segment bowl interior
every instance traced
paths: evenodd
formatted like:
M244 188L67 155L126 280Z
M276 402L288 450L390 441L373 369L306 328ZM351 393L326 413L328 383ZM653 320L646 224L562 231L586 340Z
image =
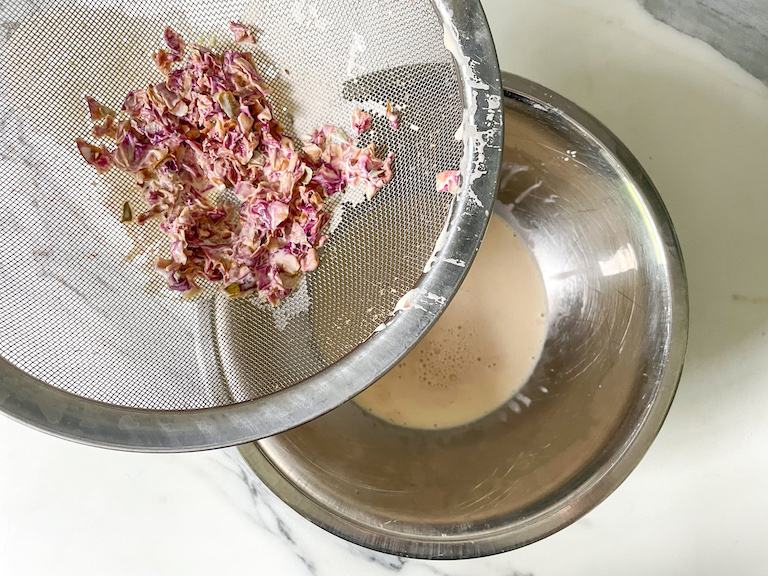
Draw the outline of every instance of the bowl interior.
M391 425L367 413L351 402L305 425L244 448L242 452L262 479L302 513L338 534L368 546L402 554L429 557L462 557L498 552L536 540L570 522L600 501L629 473L650 444L670 404L682 362L687 314L684 273L670 222L648 178L610 133L569 102L550 95L524 80L505 77L505 147L500 190L495 210L526 239L540 268L548 299L548 330L543 352L528 382L506 405L473 424L444 431L411 430ZM630 455L644 424L652 429ZM616 468L622 468L606 486L593 491Z

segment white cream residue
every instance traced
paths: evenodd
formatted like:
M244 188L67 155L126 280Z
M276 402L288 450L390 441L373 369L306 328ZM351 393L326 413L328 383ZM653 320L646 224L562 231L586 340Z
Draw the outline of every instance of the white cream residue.
M438 3L439 8L444 14L444 44L446 48L453 56L457 64L471 87L482 90L486 90L490 87L480 80L475 73L471 59L463 54L457 40L458 35L458 31L452 23L452 14L449 9L440 3Z
M417 289L412 289L404 294L397 303L394 310L395 313L403 310L407 310L413 308L419 309L425 311L423 307L414 304L414 300L419 294L423 290Z
M445 304L446 300L446 298L430 292L426 292L422 291L421 293L429 300L433 301L439 304Z
M291 14L295 22L308 31L325 32L329 29L329 24L327 20L321 17L315 4L306 0L294 0L291 10Z
M514 396L515 400L520 402L523 406L528 407L530 406L532 402L531 398L521 393L519 393Z
M453 211L454 203L453 200L449 210L449 214L439 235L434 248L432 254L425 265L423 272L426 273L430 271L437 260L439 254L446 244L448 236L448 229L451 219L451 215Z
M445 304L446 298L442 296L432 293L420 288L414 288L406 293L398 302L395 307L394 313L403 310L407 310L413 308L424 311L428 310L424 307L432 303L440 305Z
M365 38L357 32L353 32L349 50L349 55L347 63L347 75L351 77L354 75L357 64L357 57L366 50L366 45Z
M309 311L311 301L307 286L306 276L304 276L295 290L284 300L280 306L269 306L276 326L278 330L283 331L287 327L291 320L301 314Z
M464 126L463 123L463 119L462 122L458 127L454 136L455 140L460 142L463 141L463 130Z
M438 1L437 8L443 13L444 21L444 45L454 58L470 90L470 95L463 113L462 121L456 132L456 139L464 141L464 153L460 165L460 170L464 180L462 189L479 208L484 206L473 190L472 185L474 181L488 173L485 167L485 149L489 137L492 130L480 132L474 122L478 107L478 96L480 91L487 91L490 87L476 76L472 60L463 54L457 40L458 32L452 22L451 10ZM501 106L501 99L497 96L487 97L486 119L492 120ZM473 159L471 153L475 154Z
M501 97L497 95L488 95L488 105L486 119L487 122L491 122L496 114L496 110L501 107Z
M351 208L366 201L365 187L360 185L356 186L350 184L341 192L328 197L325 202L325 207L330 214L330 218L323 232L329 236L332 235L338 227L343 221L345 211L347 207Z
M531 107L538 110L548 112L552 111L551 112L555 113L559 110L558 109L545 106L535 101L531 100L530 103Z
M529 195L535 190L542 186L543 181L539 181L529 187L521 193L518 196L514 201L514 203L509 207L510 211L514 210L515 206L521 202Z

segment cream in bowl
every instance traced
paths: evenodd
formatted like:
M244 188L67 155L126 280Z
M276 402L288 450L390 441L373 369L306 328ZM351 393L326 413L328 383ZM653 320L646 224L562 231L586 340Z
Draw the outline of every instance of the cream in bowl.
M508 402L527 380L541 352L546 328L546 295L540 273L532 254L521 237L499 215L493 215L481 248L460 290L435 325L408 356L382 378L355 398L354 402L368 412L393 424L420 429L439 429L465 425L484 417Z

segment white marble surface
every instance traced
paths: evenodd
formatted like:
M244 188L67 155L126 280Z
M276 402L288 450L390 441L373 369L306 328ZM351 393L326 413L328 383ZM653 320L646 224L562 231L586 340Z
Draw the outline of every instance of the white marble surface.
M484 2L497 41L502 67L542 83L581 104L610 127L642 161L664 197L680 235L688 267L691 295L691 333L688 359L678 394L663 430L640 466L614 494L578 523L541 542L492 558L451 562L405 560L374 553L339 540L300 518L245 472L234 450L185 455L146 455L111 452L60 441L0 417L0 575L110 576L115 575L373 575L397 572L411 576L442 574L467 576L558 575L756 575L768 573L768 491L763 487L768 473L768 105L768 89L704 45L651 21L632 0L488 0Z

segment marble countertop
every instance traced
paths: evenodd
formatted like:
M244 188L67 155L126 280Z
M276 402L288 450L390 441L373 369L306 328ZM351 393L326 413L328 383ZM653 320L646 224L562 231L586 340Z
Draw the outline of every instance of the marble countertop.
M270 493L244 466L235 449L183 455L126 454L82 446L43 435L3 417L0 423L0 574L73 576L258 574L287 576L388 574L477 576L548 575L755 575L768 573L768 492L764 486L768 471L768 183L768 88L706 45L654 21L632 0L485 0L485 5L497 45L502 68L537 81L580 104L611 128L643 163L667 204L683 245L690 283L691 327L688 357L680 387L665 426L643 461L618 490L586 517L561 532L523 549L488 558L448 562L408 560L375 553L342 541L304 520Z

